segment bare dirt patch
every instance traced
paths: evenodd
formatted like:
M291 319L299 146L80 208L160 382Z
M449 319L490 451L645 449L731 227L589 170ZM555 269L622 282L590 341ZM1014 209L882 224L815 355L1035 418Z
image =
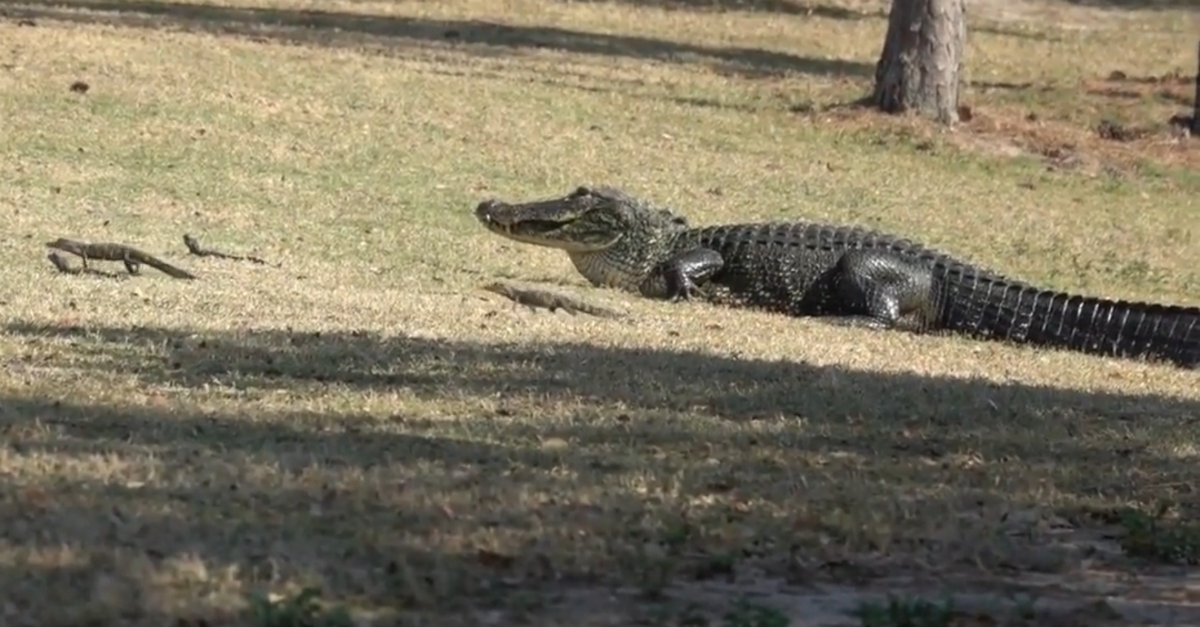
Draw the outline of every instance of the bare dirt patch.
M959 148L999 157L1034 157L1057 169L1073 169L1092 176L1126 174L1148 165L1192 172L1200 168L1200 141L1189 132L1191 101L1195 83L1194 75L1132 78L1117 70L1104 79L1086 79L1073 87L1038 86L1033 83L975 83L960 112L961 123L952 132L920 119L886 116L863 104L836 105L807 112L817 120L860 130L873 128L913 138L919 143L942 139ZM1012 96L989 102L989 96L997 92L1025 91L1020 105L1014 105Z

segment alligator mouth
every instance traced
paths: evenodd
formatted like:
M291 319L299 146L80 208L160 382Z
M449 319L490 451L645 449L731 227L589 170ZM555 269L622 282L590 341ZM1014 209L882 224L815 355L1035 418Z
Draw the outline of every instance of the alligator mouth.
M535 235L550 233L561 229L564 225L563 223L544 220L526 220L513 224L505 224L501 226L511 232L518 231L526 234Z
M485 226L491 230L510 235L542 235L558 231L564 226L563 222L551 220L531 219L520 220L515 222L502 221L492 214L485 212L480 212L478 218Z
M605 241L598 243L589 242L588 233L571 233L579 224L575 216L566 216L560 215L555 219L545 217L546 211L524 210L519 205L509 205L493 200L481 202L475 211L475 216L480 223L490 231L520 242L536 245L562 249L568 252L595 252L611 245L613 241Z

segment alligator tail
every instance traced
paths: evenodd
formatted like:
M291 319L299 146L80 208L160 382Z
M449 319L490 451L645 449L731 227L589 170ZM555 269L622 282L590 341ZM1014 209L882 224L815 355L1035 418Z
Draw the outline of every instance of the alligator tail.
M1200 308L1098 298L1046 290L1029 285L982 277L960 277L945 276L940 322L943 327L975 336L1064 349L1090 354L1126 358L1149 358L1167 361L1185 368L1200 368Z

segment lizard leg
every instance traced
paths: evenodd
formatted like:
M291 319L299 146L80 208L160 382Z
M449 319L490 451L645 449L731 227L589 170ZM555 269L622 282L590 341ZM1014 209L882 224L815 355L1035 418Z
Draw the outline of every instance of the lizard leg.
M140 270L140 265L137 261L133 259L126 255L122 260L125 267L127 271L130 275L135 275L139 274Z
M695 248L677 254L659 264L652 272L651 279L660 279L665 283L666 299L672 301L688 300L700 294L700 286L724 266L724 260L717 251L703 248Z
M929 269L917 262L895 252L863 249L850 251L843 255L833 269L831 278L834 297L838 302L839 319L831 321L836 324L880 329L900 327L905 314L930 309L932 275Z

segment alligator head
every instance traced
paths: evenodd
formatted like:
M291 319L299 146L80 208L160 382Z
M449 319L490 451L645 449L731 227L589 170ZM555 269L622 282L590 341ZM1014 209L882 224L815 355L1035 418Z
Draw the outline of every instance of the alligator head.
M561 249L571 253L594 253L610 249L624 238L655 234L661 231L686 227L686 219L664 209L653 209L617 188L581 186L569 194L558 198L511 204L494 199L485 200L476 207L473 215L490 231L520 242Z

